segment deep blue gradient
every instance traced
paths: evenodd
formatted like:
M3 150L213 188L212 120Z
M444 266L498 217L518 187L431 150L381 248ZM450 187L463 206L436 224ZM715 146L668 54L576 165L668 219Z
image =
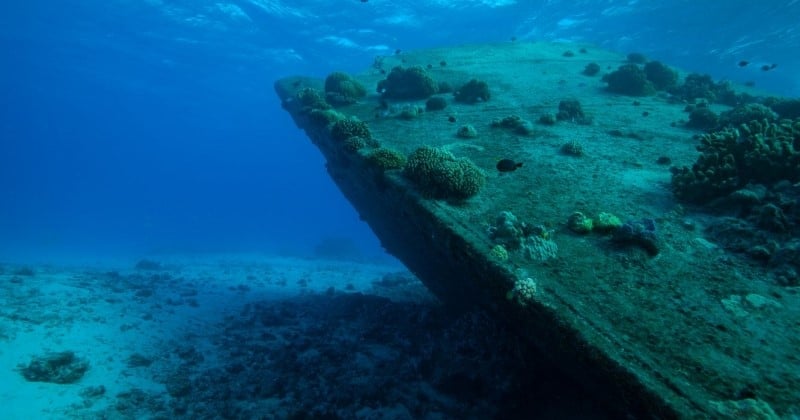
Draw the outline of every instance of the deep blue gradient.
M800 90L800 32L793 28L800 19L800 1L727 2L712 9L695 1L644 2L628 1L396 1L314 1L238 0L225 3L216 1L116 0L68 2L34 0L25 2L5 2L0 8L0 101L0 260L43 260L77 256L129 255L157 251L218 251L309 250L326 235L352 237L369 255L381 252L377 241L325 174L323 158L283 112L271 88L275 79L296 73L323 77L332 70L359 71L371 65L374 56L404 49L490 41L525 40L578 40L625 52L637 51L680 67L738 81L749 81L780 94L796 96ZM762 63L778 63L777 69L764 73L755 68ZM755 64L742 70L735 64L747 59Z

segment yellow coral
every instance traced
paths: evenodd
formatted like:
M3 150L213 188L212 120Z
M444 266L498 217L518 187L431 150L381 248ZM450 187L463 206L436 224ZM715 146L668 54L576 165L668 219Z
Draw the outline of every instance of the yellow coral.
M595 220L595 230L602 232L612 232L618 228L623 224L619 218L611 213L602 212L598 214Z

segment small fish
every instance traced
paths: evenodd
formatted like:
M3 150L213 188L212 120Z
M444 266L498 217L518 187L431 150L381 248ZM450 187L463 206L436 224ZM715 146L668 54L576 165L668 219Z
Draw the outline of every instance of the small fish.
M503 172L511 172L523 166L523 162L516 162L510 159L502 159L497 163L496 167L498 171Z
M748 61L744 60L740 61L738 63L739 68L740 67L746 67L749 63Z
M777 66L777 64L773 64L775 63L769 65L767 64L761 66L761 70L764 71L769 71L776 68Z

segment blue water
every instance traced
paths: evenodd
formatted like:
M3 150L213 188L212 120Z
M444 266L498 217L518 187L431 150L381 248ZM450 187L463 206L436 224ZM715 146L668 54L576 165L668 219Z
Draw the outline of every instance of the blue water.
M33 0L0 4L0 101L0 258L19 261L156 252L310 250L324 237L349 237L367 254L381 254L379 243L327 177L323 159L279 105L271 85L276 78L294 74L324 76L334 70L357 71L367 68L376 55L417 48L489 41L577 40L624 52L639 51L674 66L740 82L749 82L787 97L800 94L800 32L794 28L800 17L800 1L746 1L710 2L686 1L548 1L478 0L390 1L316 1L240 0L236 1L84 0L78 2ZM757 69L764 63L779 65L767 73ZM742 59L753 63L744 69L735 64Z

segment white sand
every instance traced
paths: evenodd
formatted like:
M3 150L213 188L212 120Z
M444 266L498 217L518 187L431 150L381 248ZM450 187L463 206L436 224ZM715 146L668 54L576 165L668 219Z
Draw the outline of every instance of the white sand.
M33 266L35 276L13 275L17 267L6 265L0 279L0 294L3 303L0 309L0 417L11 419L63 418L76 413L102 410L118 393L135 388L166 394L164 385L153 380L149 370L127 366L127 359L133 352L154 359L154 364L169 363L170 355L158 354L155 349L164 348L165 343L181 344L188 339L195 348L207 345L204 340L226 315L236 315L247 302L287 298L306 293L324 293L330 289L347 292L367 292L386 274L405 270L402 266L264 256L237 255L152 257L164 265L164 270L152 271L134 270L135 259L116 268L120 279L104 274L113 267L74 267L64 268ZM33 356L69 349L92 363L89 370L76 384L56 384L27 381L17 370L18 365L29 363ZM86 408L80 392L89 386L106 387L105 395L95 399ZM133 274L141 274L140 285L132 284ZM169 274L169 278L151 278L155 274ZM203 363L215 363L207 357Z

